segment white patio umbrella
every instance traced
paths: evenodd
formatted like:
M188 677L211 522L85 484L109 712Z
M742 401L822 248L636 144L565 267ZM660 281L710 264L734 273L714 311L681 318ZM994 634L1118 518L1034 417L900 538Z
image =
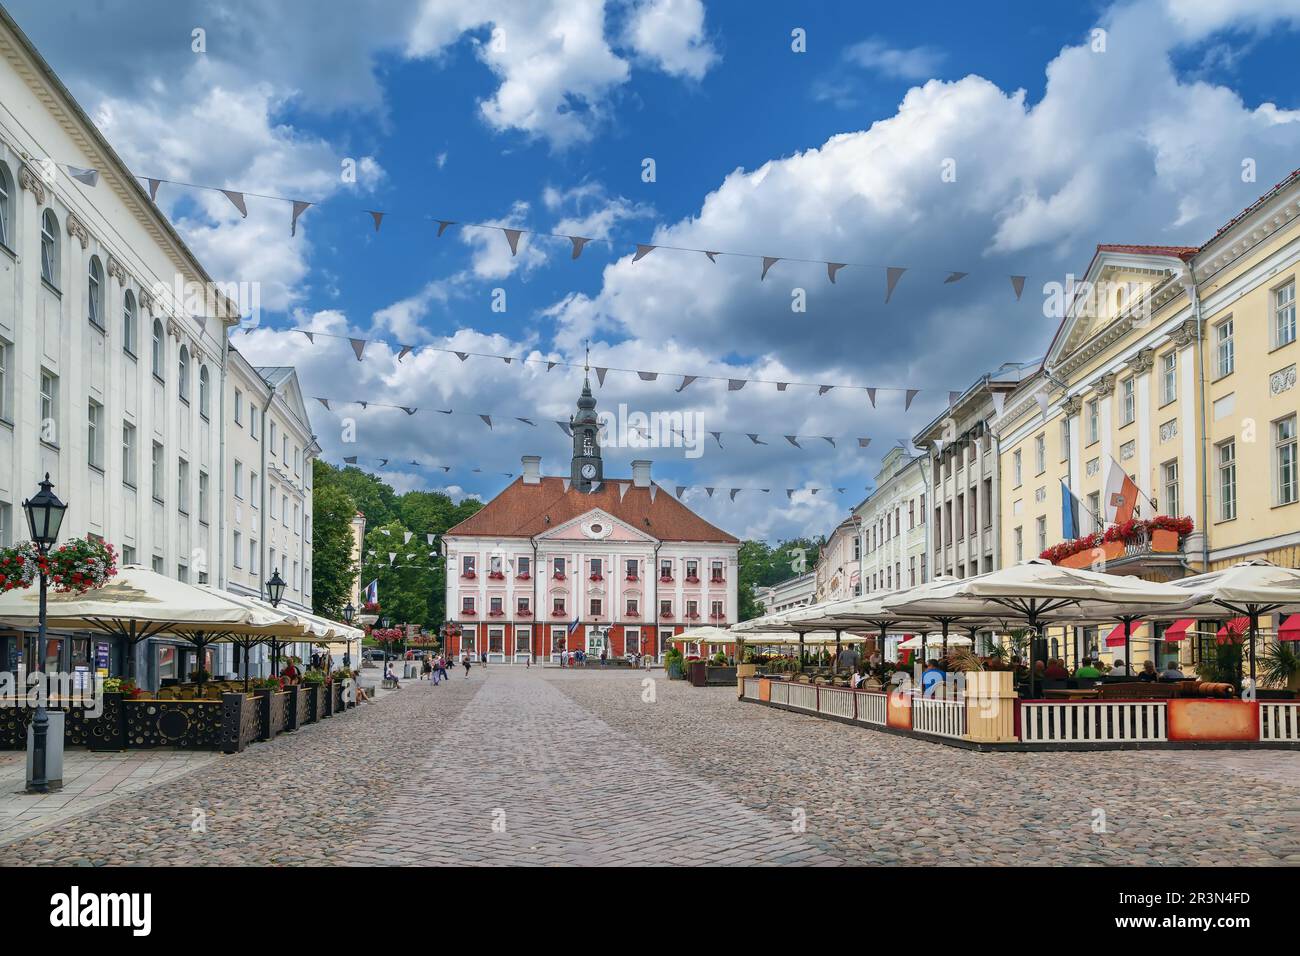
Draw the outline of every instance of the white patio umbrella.
M138 565L125 565L104 586L81 593L50 592L47 598L47 627L68 630L92 630L122 638L130 646L154 636L175 635L189 639L200 648L232 633L259 633L282 623L278 616L266 614L222 592L181 582ZM0 621L11 626L37 627L39 618L39 595L34 589L14 590L0 594ZM128 655L128 675L134 676L134 655Z
M917 634L899 643L899 649L919 650L928 644L932 646L938 642L932 639L931 635ZM972 639L961 635L951 635L946 637L944 644L954 646L970 646L974 643Z
M1042 624L1067 619L1072 613L1086 618L1108 614L1128 624L1149 613L1179 609L1189 604L1186 590L1130 577L1064 567L1042 559L1031 559L1010 567L928 589L924 594L915 589L882 602L884 608L904 614L949 615L956 617L1015 618L1023 621L1037 633ZM1031 640L1029 666L1032 695L1034 679L1034 652Z
M1256 660L1255 645L1259 632L1259 617L1279 611L1286 614L1300 613L1300 570L1280 567L1262 559L1252 559L1220 570L1189 577L1172 583L1175 588L1191 593L1191 605L1186 612L1188 616L1219 616L1220 610L1225 609L1248 619L1250 639L1250 677L1253 685L1256 677Z

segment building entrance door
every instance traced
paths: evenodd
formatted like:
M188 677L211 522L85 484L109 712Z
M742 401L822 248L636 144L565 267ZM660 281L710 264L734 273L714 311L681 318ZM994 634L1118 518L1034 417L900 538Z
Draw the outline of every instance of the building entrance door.
M603 626L588 626L586 634L586 652L588 659L598 660L602 652L607 650L608 632Z

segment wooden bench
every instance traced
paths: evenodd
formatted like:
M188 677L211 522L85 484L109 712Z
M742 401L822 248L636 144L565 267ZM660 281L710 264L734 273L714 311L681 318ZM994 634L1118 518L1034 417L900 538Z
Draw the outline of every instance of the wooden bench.
M382 681L382 688L388 690L400 690L400 686L398 680L394 679L387 679L387 678Z

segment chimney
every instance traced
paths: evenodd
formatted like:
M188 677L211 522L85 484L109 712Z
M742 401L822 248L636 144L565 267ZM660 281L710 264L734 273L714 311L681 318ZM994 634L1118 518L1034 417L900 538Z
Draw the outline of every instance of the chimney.
M540 456L532 455L526 455L521 458L523 469L523 484L540 484Z
M631 463L632 467L633 486L647 488L651 485L651 470L652 462L648 460L635 460Z

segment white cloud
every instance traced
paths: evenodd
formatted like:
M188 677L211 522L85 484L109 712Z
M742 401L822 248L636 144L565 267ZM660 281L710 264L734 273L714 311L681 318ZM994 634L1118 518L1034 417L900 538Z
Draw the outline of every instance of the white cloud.
M626 28L627 41L634 51L653 62L666 73L699 81L720 58L705 35L705 12L702 0L642 0L633 10Z
M891 47L881 38L870 38L848 47L844 55L848 62L886 77L911 81L925 80L933 77L945 58L943 52L930 47L922 46L907 48Z

